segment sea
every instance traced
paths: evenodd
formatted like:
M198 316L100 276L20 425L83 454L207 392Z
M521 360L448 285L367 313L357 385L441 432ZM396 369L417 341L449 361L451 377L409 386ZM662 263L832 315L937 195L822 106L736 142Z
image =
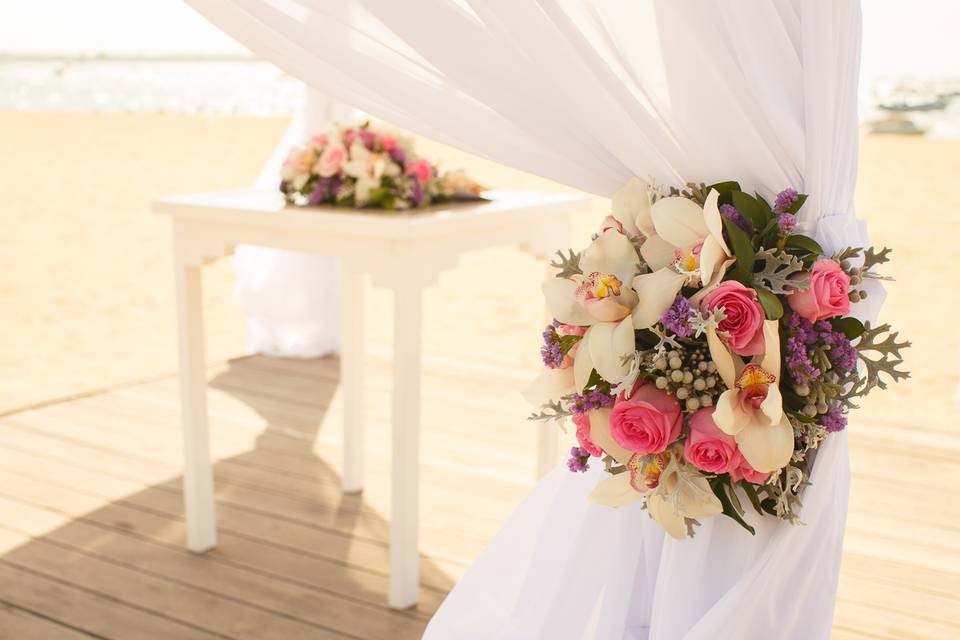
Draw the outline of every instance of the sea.
M188 113L264 116L290 116L302 107L306 90L301 81L258 59L179 0L30 0L0 0L0 110ZM876 132L960 138L960 40L955 35L955 25L960 24L960 2L953 0L863 0L863 48L859 114L864 125Z

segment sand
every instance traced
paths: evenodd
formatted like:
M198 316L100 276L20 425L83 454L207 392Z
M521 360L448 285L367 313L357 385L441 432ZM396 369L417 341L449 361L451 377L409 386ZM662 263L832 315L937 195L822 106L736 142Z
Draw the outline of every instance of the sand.
M287 124L284 119L133 114L128 115L1 113L0 132L5 147L0 163L0 216L5 231L0 243L0 335L4 336L0 370L0 413L176 371L176 334L168 221L149 213L149 200L158 195L250 185ZM914 344L907 357L914 379L869 399L859 415L866 421L908 424L950 432L958 416L954 401L960 358L960 340L953 321L959 289L952 277L960 251L954 240L960 233L960 198L955 177L960 174L960 141L899 137L865 136L862 143L857 209L869 221L875 242L895 247L888 297L882 319L894 323ZM446 274L426 298L425 346L429 353L534 368L541 310L537 284L544 270L534 260L512 248L499 248L468 255L456 272ZM233 271L228 260L206 269L207 354L213 363L243 353L242 318L232 299ZM463 166L488 185L563 190L562 186L425 141L422 151L449 166ZM387 293L372 292L367 326L375 347L388 344ZM592 208L579 216L578 227L584 241L606 205L596 198Z

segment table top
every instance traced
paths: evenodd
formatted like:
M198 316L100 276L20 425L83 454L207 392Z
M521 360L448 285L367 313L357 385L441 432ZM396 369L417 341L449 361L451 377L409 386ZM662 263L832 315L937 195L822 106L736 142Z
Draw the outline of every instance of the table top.
M484 193L484 200L449 203L426 208L407 211L362 210L330 206L288 207L282 194L277 190L252 188L164 197L153 202L153 211L180 220L217 224L279 227L301 231L368 237L418 238L468 232L493 225L510 225L541 224L546 217L572 213L587 208L587 198L580 195L552 192L518 191L489 191Z

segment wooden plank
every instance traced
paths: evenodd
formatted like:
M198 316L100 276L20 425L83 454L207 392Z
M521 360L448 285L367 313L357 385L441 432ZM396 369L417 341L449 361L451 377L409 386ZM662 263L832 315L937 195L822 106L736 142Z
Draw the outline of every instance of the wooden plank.
M163 613L168 617L195 628L236 638L263 639L341 639L350 635L327 631L319 627L286 617L272 615L260 608L225 597L219 594L138 570L121 562L78 551L68 546L53 542L44 536L32 540L3 556L5 562L49 578L62 580L74 586L79 586L133 607ZM0 523L0 539L12 534L19 537L24 534L5 523ZM30 528L25 514L21 512L14 521L22 528ZM10 510L13 506L7 501L3 507Z
M117 639L137 638L137 640L168 640L173 637L179 640L222 640L226 636L201 630L167 617L161 613L133 606L63 580L56 575L49 576L35 572L3 559L0 563L0 599L82 631L86 637ZM46 638L46 636L11 636L10 640L26 640L30 638ZM14 534L0 530L0 538L7 538ZM21 536L23 544L30 544L29 538Z
M427 613L393 613L381 605L386 591L385 581L368 601L350 596L350 582L357 574L347 575L342 568L331 565L319 566L308 558L299 558L302 569L295 570L295 561L279 562L267 547L260 566L271 568L267 571L251 570L249 565L235 560L250 557L246 549L229 544L206 554L191 554L180 546L156 542L135 532L136 521L131 522L131 530L124 531L93 523L87 519L73 519L69 524L46 533L42 538L46 542L129 567L141 572L224 596L246 605L278 616L312 625L329 632L350 629L350 636L377 638L396 632L404 637L419 637L426 623ZM0 505L28 523L47 516L44 509L0 498ZM330 574L309 584L303 578L319 571ZM183 526L180 522L178 534L183 535ZM319 587L325 580L329 587Z
M49 640L78 640L102 637L88 634L9 603L0 600L0 640L38 639ZM0 574L4 568L0 566Z

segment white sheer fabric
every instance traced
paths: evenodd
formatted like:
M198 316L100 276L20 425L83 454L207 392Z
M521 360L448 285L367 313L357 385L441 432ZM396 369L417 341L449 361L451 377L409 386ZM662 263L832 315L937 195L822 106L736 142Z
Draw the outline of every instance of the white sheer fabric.
M853 221L852 202L857 159L856 96L860 40L860 4L855 0L609 0L419 0L403 3L392 0L188 0L190 4L248 47L332 97L411 130L522 169L602 195L610 195L634 174L666 184L734 178L767 196L789 185L811 194L799 224L832 246L854 242L861 229ZM430 639L551 639L678 638L808 639L829 637L849 488L846 435L831 438L819 454L799 527L763 519L753 539L724 517L706 521L693 541L668 540L638 508L610 512L585 503L597 475L574 476L559 469L542 481L448 598L425 634Z
M234 263L237 274L236 298L246 317L246 339L248 351L272 356L310 358L323 356L336 351L340 343L340 266L337 258L252 246L242 246L237 248ZM304 110L291 124L278 147L257 178L257 187L273 188L277 186L280 167L290 148L303 142L307 136L322 129L337 120L347 121L352 114L349 108L309 90Z

